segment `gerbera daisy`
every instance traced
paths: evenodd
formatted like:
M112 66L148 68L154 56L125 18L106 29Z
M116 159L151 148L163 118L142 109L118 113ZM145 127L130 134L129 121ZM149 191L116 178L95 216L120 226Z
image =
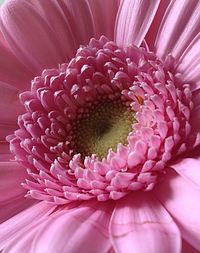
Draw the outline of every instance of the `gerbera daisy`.
M0 37L0 90L1 94L0 107L1 116L0 123L0 176L1 181L0 190L0 249L4 253L133 253L194 253L200 251L200 207L199 203L200 191L200 160L199 156L200 132L199 62L200 58L200 2L195 0L156 1L112 0L47 0L11 0L5 2L1 8L0 19L1 32Z

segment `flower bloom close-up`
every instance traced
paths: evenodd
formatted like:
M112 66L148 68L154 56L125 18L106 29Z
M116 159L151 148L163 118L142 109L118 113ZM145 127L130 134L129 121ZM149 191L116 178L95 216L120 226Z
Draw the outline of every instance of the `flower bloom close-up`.
M5 253L194 253L200 252L200 58L200 0L194 0L43 0L7 0L0 8L0 252Z

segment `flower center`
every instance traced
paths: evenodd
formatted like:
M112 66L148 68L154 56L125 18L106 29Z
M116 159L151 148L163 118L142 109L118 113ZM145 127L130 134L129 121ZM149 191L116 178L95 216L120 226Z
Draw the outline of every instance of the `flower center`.
M132 125L135 121L133 111L119 100L117 101L106 101L100 102L89 109L85 109L79 116L77 120L74 125L74 130L75 136L74 141L76 146L75 148L76 152L81 154L83 156L90 156L94 154L101 158L105 157L109 149L116 151L117 145L118 143L127 144L127 136L131 131Z

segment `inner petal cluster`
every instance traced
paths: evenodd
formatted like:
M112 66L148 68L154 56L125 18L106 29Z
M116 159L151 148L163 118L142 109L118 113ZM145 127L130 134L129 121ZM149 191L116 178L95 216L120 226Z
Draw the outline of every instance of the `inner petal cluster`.
M118 47L115 43L102 36L99 40L91 39L88 46L81 46L76 55L69 63L62 64L56 69L44 70L41 76L35 78L32 82L31 90L21 94L20 99L25 107L25 113L18 118L19 129L7 138L10 143L10 148L16 159L27 168L27 179L23 186L28 189L27 196L32 198L51 201L57 204L63 204L73 201L95 198L100 201L105 201L110 199L117 200L132 191L142 190L147 191L152 189L156 183L160 175L174 157L184 152L187 148L189 136L191 131L190 116L193 105L189 84L184 84L179 73L175 69L175 60L169 55L164 62L159 60L154 53L143 47L139 48L133 45L123 49Z

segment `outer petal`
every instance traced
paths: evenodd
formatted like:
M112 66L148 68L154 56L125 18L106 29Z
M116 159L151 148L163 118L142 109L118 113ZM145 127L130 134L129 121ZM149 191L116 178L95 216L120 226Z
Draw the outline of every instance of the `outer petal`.
M17 118L24 110L22 106L19 101L19 90L14 87L9 85L5 83L0 82L0 98L1 96L0 103L0 139L1 141L5 141L5 137L9 134L10 134L15 130L17 129Z
M36 73L40 73L45 68L55 67L59 63L65 62L71 59L74 55L77 48L84 43L88 43L89 39L94 36L100 36L105 30L105 35L112 36L114 21L118 5L118 1L110 0L108 5L99 0L94 2L94 1L70 0L62 1L64 0L53 1L55 0L44 1L35 0L27 1L9 0L3 5L1 13L1 28L6 40L17 57L32 70ZM99 25L99 21L101 18L101 25ZM104 29L104 25L106 25L106 29Z
M182 176L186 179L190 181L190 183L193 183L194 185L195 186L200 187L200 157L199 159L195 158L186 158L179 161L176 163L171 165L170 167L176 170L176 172Z
M31 229L26 230L22 229L21 231L17 232L16 236L11 240L10 241L6 247L4 248L3 253L30 253L31 251L31 246L35 236L37 232L41 226L44 222L44 219L40 219L38 223L38 221L34 222L36 223L29 228Z
M89 39L93 37L99 38L102 34L113 40L114 35L114 30L115 20L119 5L118 0L110 0L105 3L105 1L99 0L94 1L92 0L75 0L77 1L69 0L57 0L59 1L50 0L48 1L32 0L38 11L38 10L42 10L42 12L40 11L41 16L46 20L47 20L50 27L54 29L55 35L59 38L59 42L62 43L61 48L67 49L65 42L69 40L69 36L73 38L75 50L82 44L88 43ZM74 54L73 48L71 48L72 53Z
M200 30L199 25L200 27L200 2L197 0L190 0L192 1L184 0L176 0L171 2L170 6L169 6L160 26L157 36L156 43L155 41L156 52L159 57L164 58L170 52L174 57L179 58L195 36Z
M110 39L111 40L115 39L114 38L114 30L116 17L119 6L119 0L112 0L106 1L98 0L94 1L92 0L88 0L88 2L92 15L93 25L94 27L95 37L98 38L102 35L104 35Z
M110 231L114 248L117 253L130 253L134 252L147 253L171 253L180 252L181 247L181 243L179 231L172 219L167 212L157 200L153 198L152 194L144 194L139 193L137 194L131 194L126 198L119 201L118 202L112 216L110 224Z
M161 0L161 1L159 5L158 9L156 13L153 21L145 37L145 41L146 41L150 50L154 51L154 46L156 37L161 23L169 5L171 1L172 0Z
M84 204L76 209L67 211L65 210L58 212L58 214L53 216L49 219L47 221L40 230L36 238L35 238L31 253L53 253L57 252L62 253L68 252L73 253L85 252L90 253L107 253L111 246L108 236L108 227L110 216L110 212L109 210L110 206L104 203L102 209L99 203L91 202L94 204L88 203Z
M0 216L0 223L15 215L21 211L34 203L35 201L24 198L25 193L26 193L25 189L21 186L21 182L23 182L27 176L27 174L24 168L17 163L15 162L0 162Z
M54 33L47 23L39 14L32 4L28 1L8 1L1 7L1 28L6 40L9 44L15 55L26 65L32 70L34 70L34 73L39 73L46 67L52 67L56 64L64 62L67 58L65 54L63 56L57 39L54 35ZM67 45L70 44L69 41L65 41Z
M1 162L8 161L12 158L13 158L11 154L9 154L9 147L7 143L6 144L5 146L3 142L2 144L0 141L0 160ZM3 153L1 149L3 148L1 147L5 148L3 147L6 146L6 152L8 153Z
M36 204L31 207L30 207L17 215L8 220L0 225L0 250L6 247L9 247L9 244L12 244L12 241L19 237L19 235L22 235L30 231L30 230L43 221L45 217L49 216L55 208L52 204L48 204L44 202L39 202L41 203ZM23 240L23 237L19 238L19 239Z
M11 161L9 160L13 159L13 154L12 156L10 152L9 143L7 141L1 140L0 141L0 160L1 162L6 161Z
M0 78L1 82L7 83L21 90L27 89L28 85L33 77L33 73L30 71L21 63L17 59L6 46L5 47L4 41L0 41L0 69ZM0 40L1 40L2 35L0 35ZM0 93L1 95L1 90Z
M160 1L160 0L151 1L145 0L140 0L136 1L130 0L123 0L125 1L121 1L121 5L120 5L116 21L115 34L115 39L118 45L123 46L127 46L130 44L134 44L139 47L149 29L153 20L159 5Z
M191 129L190 137L193 139L197 139L196 140L194 144L191 143L189 146L189 148L194 149L194 147L198 147L196 146L200 144L200 123L199 125L200 119L200 88L198 91L198 89L195 91L193 91L192 101L194 105L194 107L191 113L190 119ZM189 143L190 143L190 139L188 138ZM192 155L193 157L193 154Z
M189 243L194 247L200 251L200 221L199 217L200 211L200 206L199 202L200 194L200 190L196 188L190 183L182 177L172 171L168 171L164 178L164 180L155 188L154 192L159 200L161 201L167 210L171 213L180 229L182 237Z
M4 222L12 217L16 215L27 208L34 204L37 201L30 199L28 199L23 196L26 194L22 194L20 195L15 197L7 201L5 201L2 203L0 203L1 212L0 217L0 223Z
M16 162L0 162L0 175L1 181L0 190L1 194L0 195L0 199L1 203L7 200L11 199L17 195L25 193L25 191L23 187L19 184L26 178L27 174L25 169L20 165Z
M183 73L184 81L187 82L191 83L191 87L193 91L198 90L200 87L200 63L199 65L200 59L200 33L198 33L198 34L187 48L183 54L179 61L177 70L182 73Z
M14 129L15 131L17 127L16 124L12 124L12 123L10 124L0 123L0 139L1 141L5 141L5 137L10 134L14 132Z

